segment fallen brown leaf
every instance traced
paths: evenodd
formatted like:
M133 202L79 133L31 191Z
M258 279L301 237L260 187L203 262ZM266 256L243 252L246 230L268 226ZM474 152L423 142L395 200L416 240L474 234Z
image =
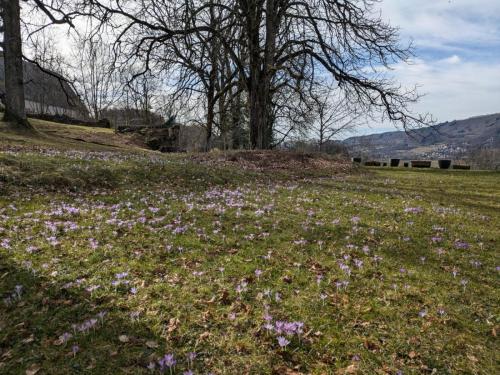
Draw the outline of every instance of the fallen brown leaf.
M199 340L202 341L210 336L210 332L207 331L203 332L201 335L200 333Z
M348 374L356 374L358 371L357 365L356 364L352 364L347 367L342 369L337 370L337 374L339 375Z
M170 333L176 330L178 327L180 323L179 319L175 318L171 318L167 327L167 332Z
M157 342L153 341L147 341L146 344L147 347L153 349L158 348L159 346Z
M120 335L119 337L119 341L123 343L128 343L130 340L128 336L124 335Z
M26 370L26 375L34 375L39 372L41 368L39 364L33 364L27 369Z

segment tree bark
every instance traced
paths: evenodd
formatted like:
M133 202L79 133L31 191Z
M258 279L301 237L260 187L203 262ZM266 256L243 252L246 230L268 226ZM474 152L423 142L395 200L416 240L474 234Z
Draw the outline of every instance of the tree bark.
M211 147L213 131L213 127L215 119L215 108L214 91L213 87L210 87L207 93L207 116L206 123L206 139L205 150L206 152L210 151Z
M215 110L216 100L215 96L217 73L217 63L216 58L214 53L211 54L212 62L212 66L211 71L209 76L207 92L207 107L206 140L205 150L206 152L210 151L212 144L213 129L215 120ZM214 50L215 48L213 45L212 47Z
M250 135L251 145L253 149L266 149L270 148L271 141L268 130L269 100L269 86L267 77L263 77L260 79L253 79L249 95L249 108ZM257 75L258 77L262 75Z
M22 47L20 21L20 7L19 0L2 0L2 15L4 30L4 41L3 45L4 55L5 79L5 108L4 121L12 123L23 128L31 128L27 120L25 105L24 83L22 53Z
M249 18L247 22L248 44L250 66L249 89L249 113L251 146L255 149L270 149L272 142L272 125L270 120L271 104L271 84L275 71L276 40L279 23L279 2L272 0L268 0L265 5L265 27L266 31L264 45L262 49L260 41L261 33L260 29L261 25L262 10L259 5L254 5L253 13L248 14Z

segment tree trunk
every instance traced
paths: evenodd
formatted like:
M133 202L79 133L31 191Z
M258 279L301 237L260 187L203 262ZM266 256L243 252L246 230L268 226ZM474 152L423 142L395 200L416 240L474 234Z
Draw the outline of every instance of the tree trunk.
M247 24L248 42L248 47L250 59L250 76L249 99L250 121L250 135L252 148L263 149L270 149L272 142L272 123L270 115L271 109L271 84L275 71L276 40L279 23L279 16L278 7L279 3L274 0L267 0L265 7L265 43L263 52L260 44L261 28L261 18L254 13ZM261 12L260 7L257 12Z
M206 141L205 150L206 152L210 151L212 144L213 129L215 120L216 90L216 86L219 66L218 63L218 53L220 53L219 48L213 36L209 42L209 58L211 66L209 75L206 95L207 97L207 112L206 135ZM216 29L217 25L216 16L214 12L213 1L210 1L209 5L210 17L210 26Z
M235 95L231 95L232 99L230 104L231 114L231 135L232 139L231 144L233 149L240 149L245 143L242 139L242 128L241 124L242 120L241 105L241 98L239 93ZM240 89L237 86L236 90Z
M319 140L319 151L321 152L323 151L324 139L324 126L323 121L324 120L320 119L320 123ZM321 113L320 116L321 117L322 117Z
M5 108L4 121L12 123L23 128L31 128L27 120L25 105L24 83L22 53L22 47L20 23L20 9L19 0L2 0L2 16L4 28L4 42L3 46L4 54L5 80Z
M213 126L215 118L215 106L214 93L213 89L209 89L207 95L207 107L206 139L205 150L206 152L210 151L212 140L213 130Z
M250 84L248 88L249 94L249 117L250 137L251 147L254 149L269 149L272 141L272 133L269 128L270 97L271 83L271 77L268 71L268 64L266 58L263 62L260 56L260 51L258 47L254 46L256 53L250 59Z
M224 94L220 95L218 101L219 123L220 132L223 149L226 150L230 149L232 144L231 140L229 136L229 124L227 104L227 96L224 92Z
M258 80L253 80L249 95L249 110L250 132L251 147L254 149L268 149L271 143L267 136L268 116L268 93L266 89L266 83Z
M212 66L209 77L207 91L207 112L206 135L206 141L205 150L206 152L210 151L212 144L213 129L215 120L215 107L216 103L215 94L216 89L217 69L217 60L213 52L211 55L212 62ZM215 50L214 46L211 47Z

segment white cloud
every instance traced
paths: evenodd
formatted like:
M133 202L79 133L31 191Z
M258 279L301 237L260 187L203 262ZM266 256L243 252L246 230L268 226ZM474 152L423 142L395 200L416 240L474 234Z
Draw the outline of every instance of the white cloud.
M419 91L426 95L414 106L415 111L432 114L440 121L465 118L477 115L500 112L500 62L493 64L463 61L456 55L443 60L433 61L415 60L412 65L400 64L394 68L394 76L405 86L410 87L416 83L420 86Z
M393 25L399 27L404 40L413 39L417 50L417 57L410 65L402 64L397 65L392 73L405 87L419 86L419 92L426 94L414 108L415 112L430 113L440 121L463 118L490 113L500 112L500 0L384 0L379 3L379 9L382 13L382 17ZM66 53L69 49L68 39L62 28L58 35L62 35L57 46ZM387 129L388 124L373 124L373 126Z
M385 0L380 3L383 18L390 21L391 25L400 27L402 39L413 39L417 50L417 57L409 64L397 64L391 74L406 87L419 86L419 92L426 95L412 108L419 113L430 113L439 121L467 118L473 116L500 112L500 1L496 0ZM373 124L373 131L387 131L388 124Z
M496 0L383 0L380 5L382 16L392 24L400 27L403 36L414 38L418 47L434 47L447 44L482 43L498 43L500 39L500 1Z
M455 65L453 64L459 64L463 61L462 60L458 55L454 55L444 59L443 58L440 62L442 63Z

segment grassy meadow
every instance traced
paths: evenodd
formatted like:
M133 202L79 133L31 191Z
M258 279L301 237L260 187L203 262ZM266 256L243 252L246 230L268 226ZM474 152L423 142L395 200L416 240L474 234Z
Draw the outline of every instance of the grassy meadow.
M499 288L500 200L500 174L491 172L388 169L353 169L334 174L326 171L261 171L193 160L189 155L164 155L119 145L84 144L74 151L74 139L68 144L55 142L53 135L34 139L11 136L1 147L0 162L0 374L491 374L498 373Z

